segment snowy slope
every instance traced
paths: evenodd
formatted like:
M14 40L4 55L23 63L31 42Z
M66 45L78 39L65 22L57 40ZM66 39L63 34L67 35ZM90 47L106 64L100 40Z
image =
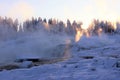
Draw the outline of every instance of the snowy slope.
M116 62L120 60L120 37L119 35L116 35L112 36L107 36L95 37L87 38L83 36L79 42L77 43L72 43L73 45L72 50L71 48L72 57L64 61L55 63L53 64L47 64L34 67L26 69L17 69L8 71L6 70L0 72L0 80L120 80L120 68L116 67Z

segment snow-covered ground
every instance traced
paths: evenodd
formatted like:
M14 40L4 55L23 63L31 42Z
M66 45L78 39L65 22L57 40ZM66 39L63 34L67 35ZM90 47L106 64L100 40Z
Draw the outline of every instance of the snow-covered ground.
M102 35L98 37L96 36L94 36L89 38L85 37L86 36L81 37L80 41L76 43L71 43L72 45L70 52L71 57L68 59L64 61L51 64L46 64L25 69L20 69L8 70L4 70L0 72L0 80L120 80L120 66L118 67L116 67L116 63L120 61L120 35L114 35L112 36Z

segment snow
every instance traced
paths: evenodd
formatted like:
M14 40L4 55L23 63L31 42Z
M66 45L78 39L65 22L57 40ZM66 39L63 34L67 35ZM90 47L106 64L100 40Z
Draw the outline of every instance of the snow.
M95 36L88 38L84 36L81 38L79 42L75 43L70 43L73 45L70 51L71 51L71 56L69 59L59 62L51 64L46 64L38 66L35 66L31 68L25 68L10 70L4 70L0 72L0 80L120 80L120 67L116 67L116 62L119 62L120 60L120 35L112 35L106 36L108 35L104 35L99 37L97 36ZM89 59L83 58L87 56L91 56L94 58L87 58ZM25 61L24 66L27 66L25 65L31 62L26 62Z
M32 61L24 61L23 63L18 66L21 68L27 68L31 66L32 65Z

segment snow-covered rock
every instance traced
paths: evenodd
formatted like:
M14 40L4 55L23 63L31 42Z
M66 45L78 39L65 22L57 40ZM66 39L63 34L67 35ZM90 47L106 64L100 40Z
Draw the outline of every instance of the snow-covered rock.
M21 68L28 68L32 66L32 61L24 61L18 66Z

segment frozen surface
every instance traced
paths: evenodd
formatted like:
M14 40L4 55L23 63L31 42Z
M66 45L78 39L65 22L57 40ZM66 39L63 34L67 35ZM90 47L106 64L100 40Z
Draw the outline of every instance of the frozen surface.
M39 66L26 69L17 69L8 71L6 70L0 72L0 80L120 80L120 67L116 67L116 62L119 61L120 61L120 37L119 35L115 35L113 36L93 37L89 38L83 37L81 39L78 43L73 43L73 46L71 50L72 54L71 53L72 57L67 60L60 62L52 64L48 64L42 65ZM91 59L90 55L91 56L93 57ZM90 58L86 58L86 57L90 57Z

